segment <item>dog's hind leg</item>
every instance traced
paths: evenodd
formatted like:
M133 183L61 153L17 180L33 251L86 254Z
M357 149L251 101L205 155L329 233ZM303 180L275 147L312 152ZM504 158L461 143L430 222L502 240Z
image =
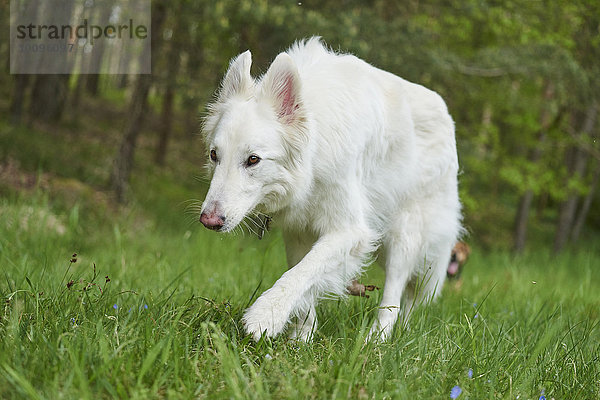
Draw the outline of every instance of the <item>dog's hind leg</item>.
M429 254L437 254L437 256L430 255L430 258L422 261L424 264L421 269L421 273L413 278L408 284L403 296L402 319L405 325L410 314L414 308L422 304L431 302L441 294L442 288L446 278L446 271L447 265L452 246L450 240L447 244L441 246L434 251L430 251Z
M377 317L367 336L367 340L387 340L390 336L402 308L401 301L404 295L411 296L410 289L407 285L414 275L423 252L420 229L422 222L419 218L419 213L405 211L398 215L394 223L383 243L386 261L385 266L386 276L384 290Z
M418 251L412 250L407 253L401 244L393 242L387 244L387 255L385 284L382 299L379 307L377 319L374 323L368 335L367 340L384 340L388 339L398 318L399 313L401 309L401 300L405 289L410 278L417 255Z

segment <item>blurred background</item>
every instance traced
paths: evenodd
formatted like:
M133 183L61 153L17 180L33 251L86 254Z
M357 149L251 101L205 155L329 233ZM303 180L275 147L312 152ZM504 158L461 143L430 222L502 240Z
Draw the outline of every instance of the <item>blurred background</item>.
M208 184L201 169L208 156L198 135L205 104L210 100L232 56L249 49L253 52L253 74L263 74L274 57L296 40L318 34L333 50L353 53L372 64L441 93L455 121L461 170L460 187L469 241L484 249L520 251L542 247L559 253L566 248L589 248L598 245L600 234L600 147L599 134L600 52L600 1L555 1L515 0L507 1L355 0L252 1L152 0L152 75L107 75L75 73L56 75L9 75L9 29L0 30L0 58L6 62L0 77L0 197L4 197L3 207L42 198L58 216L52 230L81 217L94 225L85 229L93 230L131 213L143 214L155 227L185 232L196 215L185 210L188 199L203 199ZM10 13L8 0L0 2L0 19L8 26ZM94 62L103 63L102 52L96 52Z

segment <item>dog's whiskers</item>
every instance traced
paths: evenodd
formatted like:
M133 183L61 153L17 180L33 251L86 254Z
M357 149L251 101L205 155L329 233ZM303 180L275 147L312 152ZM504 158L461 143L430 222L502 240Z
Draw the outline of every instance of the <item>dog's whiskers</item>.
M186 226L189 228L196 224L198 221L198 219L194 217L190 217L186 218Z
M254 210L250 219L257 227L259 231L257 235L260 240L264 235L264 233L269 231L270 227L269 225L271 220L271 217L261 212Z
M244 236L244 232L242 227L239 223L236 227L232 232L233 232L235 237L236 236L239 234L243 236Z
M254 230L248 223L247 220L252 221L255 225L259 226L251 219L244 218L246 219L242 220L243 223L246 228L248 229L249 233L251 233L255 235L259 236L259 233Z
M271 217L266 214L262 213L258 211L252 211L252 213L255 218L256 219L251 219L258 225L260 222L259 228L263 230L268 231L269 230L268 221L270 221Z
M266 218L270 218L270 216L268 216L268 215L257 210L253 210L252 213L256 216L258 216Z
M195 199L189 199L179 204L181 205L186 204L184 210L185 213L198 213L201 211L203 203L202 201Z
M210 179L207 177L205 177L200 175L196 175L192 178L202 183L206 183L204 184L210 183Z
M255 218L253 218L247 217L247 220L253 223L256 227L260 229L265 229L264 224L257 222Z

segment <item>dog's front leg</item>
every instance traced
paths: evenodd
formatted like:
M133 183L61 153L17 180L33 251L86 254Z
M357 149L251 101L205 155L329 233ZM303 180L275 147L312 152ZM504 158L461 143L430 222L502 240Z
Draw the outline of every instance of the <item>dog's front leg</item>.
M271 337L281 333L292 316L305 315L313 308L316 300L325 293L343 294L349 281L360 272L363 261L373 248L372 234L366 229L350 229L327 234L318 239L314 246L298 264L286 272L269 290L265 291L245 313L243 321L246 330L256 341L264 334Z

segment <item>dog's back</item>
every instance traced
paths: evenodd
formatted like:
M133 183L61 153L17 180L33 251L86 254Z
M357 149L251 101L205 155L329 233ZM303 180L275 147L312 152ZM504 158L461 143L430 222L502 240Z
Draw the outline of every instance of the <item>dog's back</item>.
M337 54L325 48L318 37L294 44L288 52L296 65L301 79L303 100L315 124L313 136L318 143L315 150L314 165L316 174L315 179L331 184L331 178L340 183L340 178L350 174L352 182L357 178L367 187L364 191L368 203L377 210L374 220L387 219L399 205L399 201L410 198L412 193L422 196L423 192L447 190L447 186L456 187L455 179L458 166L454 133L454 125L444 101L433 91L375 67L352 55ZM451 183L440 182L447 174ZM453 208L460 207L456 201Z

